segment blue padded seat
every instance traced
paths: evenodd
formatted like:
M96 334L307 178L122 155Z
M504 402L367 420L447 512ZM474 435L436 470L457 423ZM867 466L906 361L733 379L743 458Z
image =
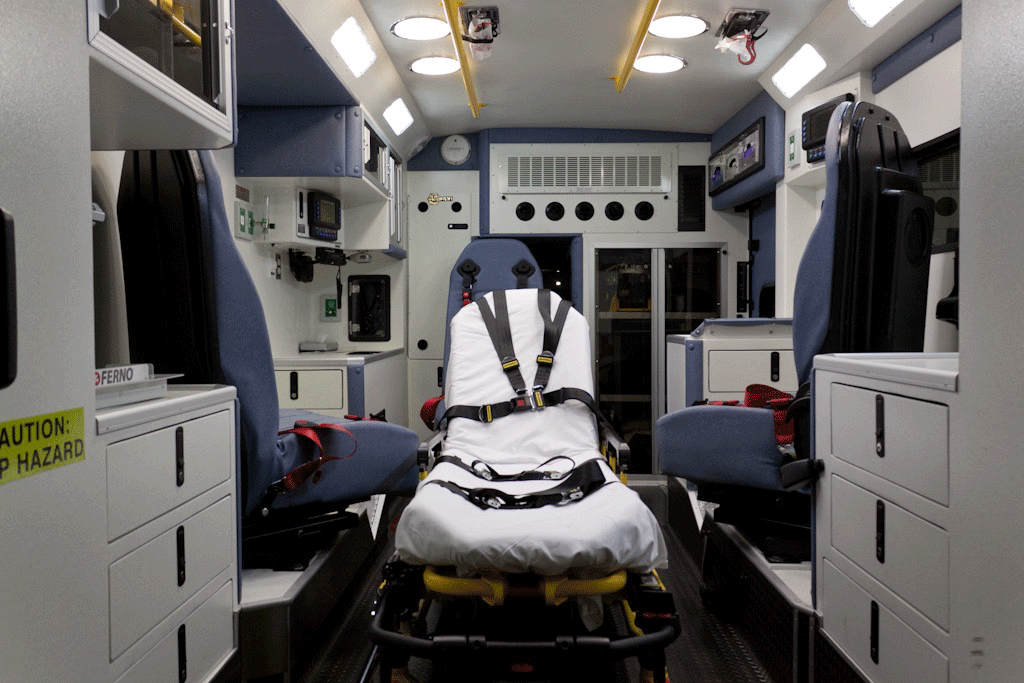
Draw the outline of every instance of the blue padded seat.
M655 423L655 435L662 473L684 478L692 482L743 486L778 491L784 490L779 472L786 459L776 444L772 410L726 406L694 406L664 416ZM832 290L832 265L836 229L839 175L839 133L844 115L852 103L844 102L834 111L827 130L825 166L826 177L825 198L819 219L809 239L799 266L794 291L793 346L798 382L802 386L809 381L813 357L821 350L828 329Z
M293 491L276 496L269 508L294 510L307 504L321 512L325 504L339 509L377 493L413 491L417 482L415 433L403 426L371 421L353 422L305 412L279 412L272 352L264 314L257 290L234 242L215 161L209 151L143 151L126 153L118 204L132 362L151 362L159 373L184 373L183 382L229 384L237 389L243 516L254 517L270 485L316 455L313 444L295 434L279 435L279 430L292 426L296 421L344 423L359 444L355 456L323 464L321 480L314 484L311 477ZM352 451L352 440L340 433L323 438L328 455L346 456Z

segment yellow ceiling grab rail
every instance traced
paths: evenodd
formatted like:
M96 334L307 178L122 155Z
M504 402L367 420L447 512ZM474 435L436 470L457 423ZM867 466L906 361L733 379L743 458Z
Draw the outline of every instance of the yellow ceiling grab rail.
M614 79L617 92L621 93L624 89L632 72L634 63L644 42L651 23L660 3L660 0L648 0L647 6L644 11L638 30L619 70Z
M462 38L463 33L459 10L465 3L455 0L441 0L441 4L446 14L459 64L461 73L468 99L469 106L474 118L478 118L482 105L478 102Z
M150 3L166 14L169 18L175 28L188 40L196 46L201 47L202 40L201 36L184 21L184 6L177 4L172 0L150 0Z

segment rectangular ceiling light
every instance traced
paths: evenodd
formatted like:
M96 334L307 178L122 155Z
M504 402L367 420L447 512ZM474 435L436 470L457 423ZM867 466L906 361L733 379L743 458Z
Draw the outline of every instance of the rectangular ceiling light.
M772 81L787 98L792 96L825 68L826 64L824 60L813 47L805 43L772 78Z
M354 17L350 17L332 34L331 43L350 70L357 78L363 75L375 61L376 55Z
M851 10L860 20L864 24L868 27L873 27L904 0L848 0L848 4Z
M402 98L399 98L394 101L382 112L385 119L397 135L401 135L413 122L413 118Z

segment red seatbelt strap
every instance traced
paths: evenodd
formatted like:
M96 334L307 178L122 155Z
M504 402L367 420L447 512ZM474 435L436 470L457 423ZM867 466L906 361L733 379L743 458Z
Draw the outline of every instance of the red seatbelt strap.
M327 423L321 424L316 424L305 421L297 421L294 428L281 431L279 435L292 433L312 441L317 449L318 456L293 469L278 482L284 492L295 491L311 474L313 483L317 484L323 476L322 465L327 462L346 459L354 456L358 448L358 443L350 431L339 425ZM353 446L352 451L344 456L325 455L321 439L317 433L317 429L329 429L343 433L353 440Z
M786 411L794 397L771 386L762 384L751 384L746 389L743 402L737 400L706 402L702 404L769 408L773 410L774 418L774 431L778 445L785 445L792 444L794 439L793 422L785 418Z

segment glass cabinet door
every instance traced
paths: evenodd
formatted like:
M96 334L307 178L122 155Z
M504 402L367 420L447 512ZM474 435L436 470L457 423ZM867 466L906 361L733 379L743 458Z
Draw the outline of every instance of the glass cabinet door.
M622 438L629 444L632 458L631 472L652 473L656 466L653 457L653 425L664 401L665 335L689 333L706 318L721 317L722 253L718 246L706 247L652 248L595 248L595 314L596 318L595 351L597 400L602 411Z
M100 15L99 26L101 31L147 63L222 112L226 112L221 90L220 44L222 30L218 17L218 0L120 0L116 10L107 18Z
M648 248L602 248L596 250L596 320L597 324L595 353L597 390L599 406L620 436L629 443L632 457L631 471L638 472L651 472L652 334L652 296L653 250Z

